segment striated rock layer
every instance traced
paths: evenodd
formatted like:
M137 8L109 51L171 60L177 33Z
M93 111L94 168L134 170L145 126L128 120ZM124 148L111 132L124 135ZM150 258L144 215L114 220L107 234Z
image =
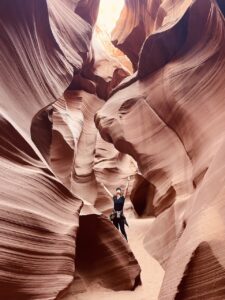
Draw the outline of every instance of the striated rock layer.
M141 1L133 0L127 0L122 11L119 19L112 33L112 40L113 44L124 52L128 56L132 63L135 70L137 69L139 58L139 53L144 42L147 36L153 32L156 26L156 19L158 15L159 8L162 1L158 0L145 0Z
M225 299L224 213L225 93L224 77L225 69L225 35L224 2L219 0L162 0L127 0L112 36L113 43L130 58L136 73L129 78L129 73L117 59L110 56L100 38L101 28L92 34L97 17L99 0L47 0L16 0L12 2L4 0L0 4L0 66L0 210L0 294L2 299L65 299L82 291L95 284L114 290L133 290L140 282L140 268L127 243L103 213L109 214L113 204L99 183L103 182L112 193L118 185L124 187L128 176L132 177L129 193L131 202L126 200L125 210L134 209L138 217L156 217L151 227L148 219L143 228L144 246L150 255L157 259L165 271L159 299Z
M145 244L147 250L165 267L165 275L159 299L223 299L225 294L223 287L224 277L224 224L220 217L223 210L224 195L223 190L223 148L225 124L225 89L224 82L225 60L224 51L225 43L224 8L220 1L173 1L168 0L159 2L153 1L158 8L154 29L143 42L138 60L137 74L116 89L108 101L96 115L96 124L103 138L114 144L119 151L130 154L137 162L141 174L137 177L131 199L139 215L158 215L150 231L146 233ZM130 18L123 18L119 21L130 29ZM138 1L127 1L127 7L133 3L139 7ZM142 17L140 10L132 12L137 14L136 19ZM130 41L124 37L124 43Z
M16 130L14 127L1 117L0 122L0 156L1 154L0 173L1 188L0 199L1 214L0 223L1 250L0 261L0 276L1 280L0 287L0 294L2 299L55 299L59 291L65 288L73 278L75 253L75 240L77 232L79 216L79 211L81 207L81 201L73 195L59 182L54 177L49 171L30 146Z
M12 1L1 1L0 6L0 63L1 67L0 84L0 205L1 212L0 221L0 294L2 299L43 299L55 299L73 282L87 282L88 274L82 271L83 257L76 257L76 253L81 253L87 230L91 225L90 215L100 223L104 223L105 232L92 226L93 234L98 236L98 240L90 240L90 247L104 253L105 260L111 261L111 266L117 278L121 278L121 282L116 284L110 280L110 273L103 268L92 274L93 280L100 278L107 287L118 289L133 289L140 274L140 268L128 246L119 233L113 234L110 240L105 239L106 232L111 233L115 228L91 205L97 198L92 196L98 192L92 168L97 130L94 125L94 115L104 101L84 91L77 91L69 98L64 92L70 84L75 73L81 72L84 63L88 60L92 28L87 22L74 12L79 1L35 0ZM114 255L115 251L123 256L122 260ZM82 178L87 186L82 188ZM76 246L78 232L80 242ZM83 228L79 231L79 221ZM89 262L94 264L92 257ZM82 207L82 217L79 215ZM83 227L83 217L86 221Z
M77 241L77 247L76 262L77 270L82 277L84 278L86 283L92 282L94 281L99 283L105 287L115 290L133 290L136 286L140 284L140 269L131 251L128 251L127 243L124 239L123 243L115 243L115 239L120 240L120 234L114 226L110 226L110 221L105 217L98 216L93 214L88 215L84 215L80 217L80 224ZM116 276L112 276L112 274L116 274Z
M0 256L1 272L0 296L4 299L54 299L60 290L66 287L73 278L75 251L75 241L78 224L78 217L82 202L68 191L52 174L31 139L30 130L32 119L38 111L54 101L65 89L72 77L73 68L81 68L82 59L78 52L85 53L88 48L90 33L90 28L71 11L67 10L68 19L63 19L69 33L70 30L79 42L79 51L73 38L64 41L68 44L63 53L60 37L55 28L62 25L62 20L57 21L54 17L55 12L53 7L44 1L23 1L23 5L18 1L10 2L2 1L0 5L1 33L0 39L1 49L0 111L1 117L0 135L1 159L0 163L1 183L0 203L1 211L0 225L1 231L1 252ZM82 32L78 33L71 28L79 21ZM73 20L72 25L69 19ZM59 43L55 43L58 38Z

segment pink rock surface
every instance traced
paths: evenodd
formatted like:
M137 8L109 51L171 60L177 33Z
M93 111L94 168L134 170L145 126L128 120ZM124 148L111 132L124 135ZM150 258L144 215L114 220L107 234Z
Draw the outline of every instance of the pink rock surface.
M95 32L95 33L92 39L92 59L90 63L85 66L83 72L83 76L88 79L94 81L96 89L96 94L102 99L107 100L112 90L125 78L131 73L123 67L124 66L115 58L111 56L108 52L108 46L103 43L101 39L101 30L99 27Z
M223 252L218 250L223 248L222 231L224 234L224 226L215 215L222 210L222 202L217 203L216 198L212 195L216 182L210 186L205 183L205 178L210 178L210 169L224 140L224 71L224 17L216 1L177 1L172 5L172 1L163 1L159 9L164 9L165 15L161 26L148 36L143 45L140 55L137 75L118 88L96 116L96 123L103 138L113 143L119 151L130 154L137 161L139 169L143 176L155 189L154 193L147 197L149 207L154 207L161 213L156 219L145 239L146 249L165 267L165 275L159 299L220 299L224 297L223 281L224 279ZM202 188L207 194L208 203L203 193L201 199L197 196ZM221 167L217 163L217 168L223 172L223 160L221 156ZM213 173L211 181L216 180ZM208 235L206 227L210 227ZM208 258L212 263L206 263ZM167 204L172 205L168 210ZM214 238L210 233L212 229Z
M114 144L119 151L131 154L138 163L139 168L143 175L156 187L154 203L160 204L170 193L171 189L175 190L176 198L182 200L188 199L192 195L194 188L201 182L201 178L208 167L216 150L219 146L223 139L224 122L221 122L224 113L223 106L223 88L221 80L223 71L223 39L219 32L214 39L209 38L213 35L216 25L223 31L223 17L214 3L207 2L202 11L202 1L197 1L183 10L183 19L187 14L187 8L190 16L186 25L189 30L195 25L197 13L202 17L198 19L199 25L194 37L190 30L185 43L181 45L180 55L175 57L167 64L143 80L139 80L115 93L97 114L96 123L103 137ZM209 93L199 88L198 84L201 77L201 84L209 78L212 78ZM199 63L192 54L193 48L202 55ZM207 43L208 52L201 49L201 43ZM208 32L207 39L201 33L206 31ZM143 53L148 46L147 41L143 47ZM205 126L206 120L211 124L210 128ZM199 117L204 110L204 119ZM206 21L210 16L212 23ZM208 148L206 156L204 149ZM183 25L178 22L176 26ZM211 68L212 63L216 69ZM207 75L203 77L204 70ZM142 122L147 118L148 122ZM211 102L213 96L215 100ZM154 56L154 47L152 51ZM216 127L211 129L212 125ZM179 168L179 177L177 171Z
M68 191L51 173L23 137L18 133L14 127L1 116L0 145L0 153L1 157L0 170L1 191L0 198L1 215L0 222L1 249L0 260L0 294L2 299L54 299L60 291L72 281L75 268L74 262L75 256L75 240L77 232L79 217L79 212L82 202Z
M133 64L134 68L136 71L139 60L139 53L144 42L147 36L153 32L155 28L155 24L158 11L160 5L162 1L158 0L149 0L143 1L131 0L127 0L122 11L119 19L113 31L112 36L112 40L113 44L124 52L130 59Z
M1 227L1 275L0 295L2 299L54 299L60 290L67 286L73 278L75 251L75 241L78 224L78 215L82 202L68 191L53 175L31 139L30 130L32 120L37 112L55 100L65 89L72 77L73 67L80 68L82 64L82 59L78 52L87 53L90 34L90 28L80 19L80 25L85 36L73 31L69 18L75 24L79 17L69 10L64 11L68 18L66 19L58 13L58 22L54 17L53 6L47 6L46 1L23 1L23 6L20 1L8 2L4 1L0 3L1 34L0 38L1 50L1 73L0 102L1 124L0 128L1 148L1 159L0 164L1 172ZM79 52L73 38L66 40L67 46L64 53L60 40L60 36L55 33L56 27L61 26L63 22L68 31L73 32L80 44Z
M116 238L118 241L121 239L120 234L116 228L110 224L111 222L105 217L94 215L80 216L80 223L77 244L76 265L78 271L88 284L94 281L107 288L115 290L132 290L140 284L140 268L130 249L124 238L122 243L115 243Z
M204 178L201 186L193 198L187 211L187 225L172 254L168 262L164 279L159 299L174 299L176 294L176 299L198 299L202 298L213 299L224 299L224 266L223 259L224 253L223 249L224 243L224 223L223 219L224 203L224 166L220 164L224 159L224 143L223 143L214 158ZM171 274L173 274L173 281L171 281Z
M90 205L92 194L90 177L93 172L91 166L94 156L95 140L97 132L94 123L94 115L102 101L84 92L86 101L76 101L79 97L73 101L65 101L63 94L70 84L74 73L80 71L89 54L91 34L91 26L74 12L77 2L45 1L26 0L10 2L3 1L0 5L0 44L1 48L0 101L0 206L1 210L0 225L0 298L9 300L16 299L54 299L74 280L76 267L75 257L79 244L76 249L77 232L79 225L79 213L85 201L87 211L94 213L101 221L102 217L96 209ZM119 233L111 241L112 249L123 249L124 259L114 258L112 263L116 277L122 272L124 281L117 288L133 288L135 279L141 273L138 264L130 250ZM71 181L71 174L85 178L90 193L84 195L81 188L73 188L77 180ZM116 229L108 221L105 227L108 231ZM113 252L107 252L108 259L112 260ZM104 278L104 271L99 270L98 274ZM133 272L130 266L130 257L133 262ZM88 149L86 157L80 154ZM102 233L93 232L103 238ZM71 164L75 156L78 160ZM93 97L95 104L89 102ZM98 245L92 244L93 250Z
M112 51L107 51L108 44L103 42L101 28L92 33L98 14L99 0L47 0L17 0L0 2L0 66L0 210L0 298L6 300L70 299L83 291L83 297L98 298L97 288L106 295L101 299L111 299L117 295L119 299L181 299L225 299L224 233L224 214L225 88L224 82L225 60L225 7L222 0L162 0L127 0L112 36L115 45L130 58L136 72L131 77L121 61L111 57ZM132 177L125 208L132 229L128 228L131 238L130 247L107 217L112 208L112 200L98 183L103 182L113 194L117 186L124 188L128 176ZM145 287L141 290L139 286L131 295L128 291L133 290L141 283L140 274L141 270L132 250L137 254L143 266ZM162 267L165 272L160 292L159 288L163 274ZM146 291L157 289L154 295Z

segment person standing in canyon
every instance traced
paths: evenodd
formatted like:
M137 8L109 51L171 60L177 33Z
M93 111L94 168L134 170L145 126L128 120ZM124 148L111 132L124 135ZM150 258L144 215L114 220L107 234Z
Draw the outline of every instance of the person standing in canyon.
M130 176L129 176L127 180L127 183L125 188L124 193L122 193L122 189L120 187L116 188L116 192L114 195L107 189L103 183L101 183L101 184L105 190L110 196L113 200L114 204L113 211L110 216L110 218L114 225L119 231L119 228L121 232L127 241L127 235L125 229L125 225L129 226L128 225L125 217L123 211L125 200L129 186Z

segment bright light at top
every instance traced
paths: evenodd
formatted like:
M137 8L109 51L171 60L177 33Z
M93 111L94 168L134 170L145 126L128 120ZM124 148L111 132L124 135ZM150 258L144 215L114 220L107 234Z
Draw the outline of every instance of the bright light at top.
M123 66L127 71L131 73L133 72L133 68L131 63L127 56L117 48L111 43L111 34L116 25L117 20L119 19L120 15L125 3L125 0L100 0L99 11L94 33L97 38L105 49L108 54L116 58Z
M101 0L100 3L99 12L98 17L97 24L101 29L105 31L110 35L115 26L117 21L118 20L122 9L124 5L124 0Z

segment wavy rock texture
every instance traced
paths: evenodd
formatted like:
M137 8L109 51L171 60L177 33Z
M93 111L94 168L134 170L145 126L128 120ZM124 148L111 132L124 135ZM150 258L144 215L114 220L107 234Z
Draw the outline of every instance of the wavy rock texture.
M94 126L94 114L103 100L96 100L96 97L77 92L75 102L70 97L65 101L62 95L70 84L74 73L80 72L83 64L89 56L91 33L91 26L75 13L77 1L61 1L17 0L13 2L0 1L0 44L1 48L0 59L1 70L0 79L0 175L1 184L0 203L1 212L0 223L0 294L2 299L49 299L55 299L73 280L79 278L75 273L75 250L80 210L82 206L89 207L89 213L100 215L89 203L80 199L84 196L91 202L92 190L89 188L89 195L84 195L82 189L75 188L71 179L75 177L82 178L90 185L92 157L94 150L97 130ZM122 249L124 258L121 262L118 257L113 258L115 277L122 273L123 284L119 288L133 288L140 271L138 264L119 233L118 234L108 243L97 245L95 240L91 248ZM114 252L106 251L106 259L111 260ZM88 153L82 165L82 153L85 149ZM105 227L109 230L115 230L108 221ZM105 278L106 271L99 270L101 278ZM104 240L104 234L94 232L99 238ZM106 274L107 286L111 286ZM85 229L80 238L84 239ZM81 101L85 95L86 102ZM75 189L77 197L72 193ZM63 154L64 161L60 163ZM100 220L105 219L99 215ZM60 98L58 102L51 104ZM97 188L93 188L96 194ZM129 266L132 260L133 266ZM89 132L85 132L87 127Z
M53 135L52 142L50 146L50 159L52 167L59 178L73 191L78 194L84 199L88 199L89 202L93 203L96 199L96 191L97 191L95 178L93 170L93 164L96 142L97 130L93 121L94 115L104 102L95 96L82 91L69 91L65 93L64 98L54 104L53 119Z
M103 29L96 25L92 37L91 48L87 55L85 63L81 72L76 74L75 75L69 87L70 90L84 90L89 93L95 94L102 99L107 100L113 89L125 78L129 75L131 70L130 63L126 56L112 45L108 36ZM99 4L100 0L86 0L84 1L80 1L76 5L75 12L93 26L94 26L97 20Z
M155 24L159 8L162 1L158 0L146 0L142 1L132 0L127 0L119 18L115 27L112 34L112 40L113 44L121 50L128 56L132 63L135 70L136 70L138 65L139 59L139 53L144 42L147 36L153 32L155 28L156 24Z
M224 173L224 166L220 164L224 159L224 143L223 143L213 160L199 190L191 201L188 213L187 225L172 254L167 264L167 269L161 291L160 299L174 299L175 295L177 299L199 299L203 298L212 299L224 299L224 265L223 261L224 253L224 224L223 220L224 202L224 176L221 175ZM173 280L171 283L170 276L173 273ZM171 288L168 290L168 285Z
M1 33L0 41L1 47L1 85L0 89L1 115L0 137L1 141L1 160L0 164L1 174L1 252L1 277L0 294L3 299L54 299L60 290L66 287L73 278L75 251L75 240L78 223L78 215L82 202L71 194L60 182L56 180L47 167L37 149L31 140L30 129L32 119L38 111L52 102L61 94L68 84L72 77L73 67L80 68L82 63L76 44L72 39L67 39L67 47L63 53L60 37L55 31L57 26L62 26L63 21L68 30L73 30L68 20L73 20L73 24L80 22L81 33L74 34L80 45L79 51L84 53L88 49L90 29L78 16L68 10L66 11L69 19L60 19L58 23L54 18L54 13L45 1L23 1L23 6L20 1L10 2L2 1L0 5ZM52 15L49 25L48 14ZM57 38L59 43L55 43Z
M139 174L135 175L135 180L133 184L133 188L130 197L135 210L137 212L138 216L146 216L144 217L151 216L155 216L155 212L154 208L152 204L152 200L154 195L155 189L155 187Z
M79 1L75 0L76 4L75 12L79 15L90 24L93 25L95 24L98 14L98 11L100 0L89 0ZM72 0L68 0L70 1Z
M132 253L129 249L125 240L122 244L115 243L115 239L120 240L120 234L114 226L110 226L110 221L105 217L98 216L93 214L94 215L87 215L81 216L80 221L79 233L77 240L77 245L76 264L79 274L85 278L85 281L89 283L97 280L102 285L107 288L110 288L114 290L128 290L135 289L136 286L140 284L140 269L137 262ZM116 253L119 253L120 259L117 257ZM112 273L117 275L112 277ZM119 267L120 272L117 271Z
M83 91L71 91L64 92L64 97L54 103L51 117L52 127L49 133L52 137L47 152L49 156L47 159L52 169L57 176L70 190L79 195L82 199L86 199L102 212L111 209L112 205L112 201L107 195L98 182L104 182L107 187L113 192L119 185L125 186L128 176L136 173L136 163L129 155L123 154L118 152L113 145L103 140L98 132L94 122L94 116L98 110L102 107L105 102L94 95ZM44 154L44 150L40 144L40 148Z
M216 169L210 172L217 152L223 143L225 124L224 119L225 105L224 96L225 88L223 83L225 63L224 50L224 25L223 6L215 1L168 1L161 2L156 19L156 23L163 9L164 15L160 27L147 37L141 49L137 73L136 77L122 85L120 87L97 114L96 123L103 138L113 143L120 152L129 154L137 161L140 172L145 179L139 178L136 183L136 188L133 192L133 201L140 215L152 210L160 212L145 239L146 248L164 267L166 272L159 299L204 299L224 299L223 283L224 279L223 252L224 236L224 224L217 215L222 211L223 190L221 181L216 183ZM149 203L139 203L135 198L140 186L144 187ZM223 157L217 159L217 168L223 172ZM213 195L214 185L218 185L219 198ZM206 178L214 182L210 187L207 183ZM203 196L198 196L202 189L206 192ZM130 28L128 17L124 22ZM210 231L204 229L207 223ZM209 274L204 278L200 275Z
M83 76L95 82L96 90L96 94L101 98L107 100L112 90L125 78L130 74L128 70L125 69L119 61L108 54L108 50L107 45L104 45L99 37L101 32L99 28L97 32L93 37L92 42L92 46L93 58L90 64L85 67L83 71Z
M81 134L78 143L76 156L74 160L74 168L72 174L72 181L71 188L76 194L79 190L79 194L85 199L94 204L96 200L97 194L97 185L93 169L93 164L96 142L97 130L93 121L94 115L98 109L103 105L103 101L92 95L88 94L84 92L79 92L72 96L70 100L75 99L72 97L77 97L76 102L80 101L80 108L83 113L84 118L84 122ZM68 102L68 107L75 112L74 105L74 101Z
M120 153L112 144L107 142L103 140L99 134L97 136L95 153L94 162L94 171L97 182L102 182L113 194L117 187L122 187L123 191L127 183L127 177L131 175L131 180L128 188L127 199L125 207L128 211L131 207L131 204L129 200L129 196L133 185L133 176L137 171L136 162L128 155ZM95 203L95 207L102 211L107 213L111 212L112 206L112 200L102 187L98 185L98 193L97 198Z
M94 33L99 42L101 43L104 49L104 51L109 55L107 56L111 56L110 60L113 61L113 57L115 60L115 57L118 65L118 60L122 65L124 70L126 70L129 74L132 73L133 73L133 67L131 62L127 56L120 50L114 46L111 40L111 36L101 28L101 27L97 22Z
M2 86L1 93L2 112L8 119L17 121L21 128L28 136L31 120L38 111L60 96L71 80L74 66L80 68L82 63L82 59L78 52L87 53L90 35L90 28L77 16L68 9L66 18L57 22L51 19L52 30L50 26L48 16L48 10L54 17L54 11L52 12L47 6L45 1L24 1L23 8L20 1L15 1L13 6L2 0L1 7L1 67L2 71L1 76L1 82ZM68 38L68 45L64 52L62 51L59 33L55 32L57 27L61 25L63 20L68 29L74 32L73 25L79 23L82 32L76 33L76 41ZM17 94L15 102L15 88ZM69 23L71 17L73 24ZM57 44L55 38L60 42ZM18 111L23 111L19 115ZM76 48L79 43L79 49ZM26 90L26 98L24 95ZM33 105L28 105L32 102Z
M79 211L81 206L81 201L73 196L63 185L56 180L30 146L16 130L13 126L1 117L0 152L1 158L0 171L1 189L0 199L1 207L0 233L1 238L0 275L1 279L0 288L1 299L55 299L59 291L65 288L73 278L75 253L75 240L78 224Z
M121 62L110 55L111 47L113 47L110 42L105 44L101 41L104 39L104 34L102 38L100 29L99 28L92 38L92 45L91 50L81 73L75 75L69 87L69 90L83 90L91 94L95 94L98 98L102 99L107 100L113 89L131 73L126 66L126 60L124 60L122 55Z
M57 299L69 300L72 297L87 290L90 285L95 285L117 291L134 290L137 286L141 284L140 273L140 268L126 241L121 236L121 235L115 227L111 225L110 221L104 216L95 211L90 206L85 205L81 212L79 226L78 235L76 241L76 258L75 262L76 268L76 272L74 280L67 289L62 292Z
M123 290L133 290L140 282L140 268L126 241L101 212L109 213L113 204L98 183L102 182L113 192L117 186L125 186L127 176L132 175L132 180L129 192L131 202L127 200L125 210L132 210L132 203L138 217L146 218L135 222L140 222L136 234L141 230L145 248L164 268L165 274L158 299L224 299L225 266L224 261L224 205L225 95L224 75L225 71L225 39L224 2L212 0L147 0L143 1L127 0L112 37L114 44L130 58L137 72L131 77L121 63L106 54L107 47L102 43L100 30L92 37L92 30L97 18L99 1L57 0L27 0L10 2L5 0L0 2L0 62L1 68L0 79L0 211L0 294L2 299L69 299L94 284L116 291ZM148 218L156 217L152 225Z

